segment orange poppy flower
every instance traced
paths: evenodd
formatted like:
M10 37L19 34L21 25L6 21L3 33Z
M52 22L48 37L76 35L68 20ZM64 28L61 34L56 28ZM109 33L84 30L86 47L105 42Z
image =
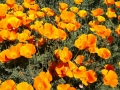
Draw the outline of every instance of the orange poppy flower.
M44 34L43 29L43 21L39 21L37 20L33 23L35 23L34 27L34 31L35 30L44 35L43 32Z
M17 39L17 33L15 31L11 31L10 34L9 38L8 39L8 40L13 41Z
M37 18L35 14L29 14L29 17L28 15L27 19L32 22L33 21Z
M0 89L3 90L15 90L16 89L16 85L14 81L12 80L7 80L3 82L2 82L0 86Z
M80 50L82 50L86 48L87 46L87 35L85 34L81 34L83 35L79 36L77 40L76 39L74 44L75 46L76 47Z
M45 22L44 27L43 29L45 30L41 30L39 31L40 33L41 34L47 37L47 36L51 35L53 31L52 28L52 24L48 23L46 23Z
M1 38L5 40L7 40L8 39L10 35L10 31L6 30L1 30L0 33Z
M76 21L75 23L74 23L76 28L79 29L81 27L81 23L80 23Z
M15 5L11 8L14 12L19 11L23 11L24 9L22 5L18 4L13 4Z
M68 8L68 4L61 2L59 2L59 10L60 12L64 10L67 10Z
M10 27L15 28L19 28L17 27L21 26L21 22L18 18L14 17L11 17L7 20L8 24L8 28L10 24Z
M55 22L58 23L59 23L60 19L60 17L61 16L57 15L55 17Z
M96 73L92 70L88 70L87 73L87 82L92 83L96 82L97 80Z
M85 18L87 15L87 11L85 10L81 10L77 13L81 18Z
M61 49L59 56L60 54L60 60L64 62L65 63L71 60L72 58L72 52L70 50L69 51L67 47L64 47L62 51Z
M74 13L70 11L62 10L64 11L62 11L60 16L63 21L63 22L70 23L75 23L76 21L76 17L75 13Z
M25 0L23 1L30 4L34 4L35 2L35 0Z
M11 7L15 4L15 0L6 0L6 4L10 7Z
M34 90L32 86L33 85L31 85L26 82L22 82L18 84L17 84L16 88L18 89L16 90L22 90L24 87L24 90Z
M0 18L5 18L7 10L7 5L3 4L0 4L0 8L1 6L0 10L1 14L0 12Z
M75 13L79 12L78 11L78 7L70 7L70 11L74 12Z
M41 77L45 76L46 80L47 78L50 83L52 80L52 76L50 72L48 71L46 72L41 72L39 73L39 77Z
M23 33L18 34L18 37L17 37L20 43L21 42L27 42L25 41L30 39L30 34L32 33L28 30L26 29L21 32Z
M97 20L100 22L104 22L105 20L106 19L102 16L97 16Z
M36 14L38 18L43 18L45 15L45 13L40 11L37 11Z
M73 70L73 76L76 78L80 79L81 78L85 78L86 76L86 70L87 72L86 67L82 66L80 66L80 67Z
M11 46L8 50L7 58L12 59L10 60L15 59L20 57L20 53L19 49L15 46Z
M65 77L67 72L68 72L69 68L69 67L67 63L59 62L57 66L56 64L55 70L58 76L61 77Z
M8 49L4 50L0 53L0 62L4 63L10 60L7 58Z
M94 27L94 26L99 24L99 22L97 21L90 21L89 24L90 27Z
M55 55L58 60L60 55L61 49L56 49L54 52Z
M52 34L47 36L49 39L58 39L59 37L59 29L54 26L52 26L52 32L53 30Z
M8 26L7 19L6 17L5 19L1 19L0 22L0 29L8 29L7 24Z
M63 90L64 87L64 90L77 90L73 87L70 87L70 84L60 84L57 86L57 90Z
M34 15L32 15L33 17L32 16L29 20L29 17L26 15L25 14L22 18L21 23L22 21L22 25L27 26L33 21L31 19L33 18L34 19Z
M18 11L14 12L14 14L17 18L21 19L24 15L25 14L21 11Z
M97 52L98 56L99 56L104 59L106 59L110 58L111 54L111 52L106 48L101 48L97 50Z
M20 49L20 55L25 57L28 58L32 58L32 55L36 53L36 49L34 45L32 44L27 44L23 45Z
M23 2L22 4L24 8L29 8L30 6L30 4L26 2Z
M117 74L112 70L109 70L109 71L105 69L101 70L101 71L103 75L103 81L105 85L108 85L114 88L115 87L117 86L118 82L117 78L118 80L118 78Z
M84 57L83 55L78 55L75 60L76 63L80 65L83 63Z
M67 33L61 29L59 29L59 34L58 32L60 40L66 40L67 36Z
M46 73L43 72L42 71L39 75L34 78L34 82L33 85L36 90L50 90L51 88L51 86L50 81L52 80L47 79L50 77L46 77ZM43 77L44 77L44 78L43 79Z
M115 4L116 7L119 8L120 8L120 1L116 1Z
M21 42L25 42L30 39L28 38L31 37L27 34L25 33L21 33L17 35L19 36L17 37L20 43Z
M103 14L103 9L102 8L98 8L96 9L95 9L91 11L93 17L94 16L99 16Z
M84 0L74 0L75 4L81 4L83 1Z
M46 8L42 8L41 10L46 13L47 16L54 16L55 15L54 11L50 8L48 7L44 7Z
M115 3L115 1L113 0L104 0L104 3L107 5L111 5Z
M72 78L73 76L73 70L77 69L78 68L76 64L71 61L69 61L68 63L68 67L69 66L67 70L66 75L67 76Z
M119 24L115 31L116 31L117 34L120 35L120 24Z
M66 29L70 32L78 30L77 29L75 25L76 24L71 23L67 23L69 24L66 24Z
M87 36L88 42L87 40L88 47L96 46L97 39L95 35L93 34L88 34Z
M116 18L117 16L114 9L110 8L108 8L106 14L108 18Z
M96 33L97 35L103 37L101 38L105 38L109 36L110 36L111 32L112 31L108 28L107 30L106 26L102 25L95 25L93 28L93 29Z
M85 35L87 34L81 34L83 35L79 36L77 40L76 39L74 44L75 46L76 47L80 50L87 49L91 52L89 53L94 53L96 51L92 50L96 48L96 45L97 39L95 35L91 34Z
M29 9L32 10L38 11L40 8L38 4L33 4L29 6Z
M66 23L62 21L60 21L59 23L58 21L57 27L61 29L65 29L66 27Z
M76 64L71 61L68 62L69 68L71 71L72 71L78 68Z

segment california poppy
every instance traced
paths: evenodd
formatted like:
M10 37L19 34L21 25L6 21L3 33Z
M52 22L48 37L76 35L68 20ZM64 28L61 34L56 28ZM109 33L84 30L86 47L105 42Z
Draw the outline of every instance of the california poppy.
M5 80L5 81L1 83L0 88L2 90L15 90L16 89L16 85L14 81L10 79L11 80Z
M17 33L15 31L11 31L10 34L9 38L8 39L8 40L13 41L17 39Z
M38 18L43 18L45 15L45 13L40 11L37 11L36 14Z
M40 8L38 4L33 4L31 5L30 5L29 9L32 10L38 11Z
M76 63L80 65L83 63L84 57L83 55L78 55L75 60Z
M26 82L22 82L18 84L17 84L16 88L18 89L16 90L22 90L24 87L24 90L34 90L32 86L33 85L31 85Z
M7 57L8 58L12 60L13 59L19 58L20 57L20 53L19 49L15 46L11 46L8 50L8 54L6 55Z
M94 16L98 16L103 14L103 9L102 8L98 8L96 9L95 9L91 11L93 17Z
M20 55L25 57L28 58L32 58L32 55L36 53L36 49L34 45L32 44L28 44L30 43L23 45L20 49Z
M66 29L70 32L78 30L77 29L75 25L76 24L69 23L67 24L66 25Z
M116 18L117 16L115 10L111 8L108 8L106 14L108 18Z
M13 28L19 28L17 27L21 26L21 22L20 19L19 19L15 17L11 17L7 20L8 24L9 25Z
M120 24L119 24L115 31L116 31L117 34L120 35Z
M15 0L6 0L6 4L10 7L11 7L15 4Z
M4 4L0 4L0 8L1 6L0 10L1 14L0 12L0 18L5 18L7 13L7 5Z
M75 4L81 4L83 1L84 0L74 0Z
M118 77L117 75L113 70L109 70L109 71L105 69L102 69L101 71L103 75L103 81L105 85L108 85L114 88L118 83L118 79L117 81Z
M116 7L119 8L120 8L120 1L116 1L115 4Z
M24 15L25 14L21 11L18 11L14 12L14 14L17 18L21 19Z
M40 74L34 78L34 82L33 85L36 90L50 90L51 88L51 86L50 81L53 79L49 78L52 76L49 77L47 76L48 74L44 72L40 72ZM43 77L44 77L44 78L43 79Z
M8 49L4 50L0 53L0 62L4 63L9 61L9 59L7 57Z
M116 2L113 0L104 0L104 3L107 5L112 5Z
M64 63L70 61L72 58L72 52L70 50L69 51L67 47L64 47L63 50L62 49L59 55L60 55L60 60L64 62Z
M49 7L45 7L41 9L42 11L46 13L47 16L54 16L55 15L54 11L50 8Z
M75 13L79 12L78 11L78 7L73 7L75 6L71 7L70 6L70 11L74 12Z
M62 11L60 16L63 21L63 22L70 23L75 23L76 22L76 18L75 13L74 13L70 11L62 10L64 11Z
M106 59L110 58L111 54L111 52L106 48L101 48L97 50L97 52L98 56L99 56L104 59Z
M87 73L87 82L92 83L96 82L97 80L96 73L92 70L88 70Z
M97 20L100 22L104 22L105 20L106 19L102 16L97 16Z
M8 30L1 30L0 33L1 38L5 40L7 40L8 39L10 35L10 31Z
M70 84L60 84L57 86L57 90L63 90L64 87L64 90L77 90L75 88L70 86Z
M68 8L68 4L67 3L59 2L59 8L60 12L64 10L67 10Z
M87 15L87 11L85 10L81 10L77 13L81 18L85 18Z

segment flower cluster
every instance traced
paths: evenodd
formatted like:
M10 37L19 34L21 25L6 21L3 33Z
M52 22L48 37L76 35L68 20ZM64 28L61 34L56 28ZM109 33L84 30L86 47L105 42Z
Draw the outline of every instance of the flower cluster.
M119 22L120 20L120 16L116 9L120 9L120 1L108 0L104 0L103 5L107 6L106 10L100 7L93 8L90 12L86 9L82 9L79 7L85 0L73 0L74 6L70 6L64 2L58 2L58 14L52 8L46 7L41 7L37 4L35 0L24 0L22 4L17 3L15 0L6 0L5 4L0 3L0 44L1 48L0 57L0 63L4 65L9 62L16 60L21 57L34 60L33 56L37 58L45 52L50 52L53 56L53 60L49 60L50 64L46 61L47 65L42 63L40 71L38 75L32 77L32 83L23 81L18 83L12 80L13 78L3 81L0 81L0 90L51 90L54 86L56 89L54 90L78 90L81 88L87 88L84 90L87 90L90 85L97 85L102 82L104 85L109 86L113 88L119 85L119 79L117 70L120 69L111 64L113 63L108 62L112 57L114 51L111 50L112 45L116 42L119 48L119 39L114 42L114 38L120 36L120 26ZM46 45L51 42L54 48L50 48L44 47L45 43ZM65 83L55 83L60 79L64 79ZM42 50L40 48L44 49L43 50L42 54L38 51ZM58 44L62 42L62 46ZM120 68L120 60L118 64ZM68 43L66 44L63 43L68 41ZM72 82L72 80L73 80L78 82ZM114 20L117 20L114 24ZM80 87L81 84L84 87ZM117 25L115 26L116 23L117 21ZM45 49L49 49L48 51ZM44 65L46 65L44 69ZM93 87L96 88L96 86ZM37 65L32 65L35 66ZM39 71L34 71L37 72Z

